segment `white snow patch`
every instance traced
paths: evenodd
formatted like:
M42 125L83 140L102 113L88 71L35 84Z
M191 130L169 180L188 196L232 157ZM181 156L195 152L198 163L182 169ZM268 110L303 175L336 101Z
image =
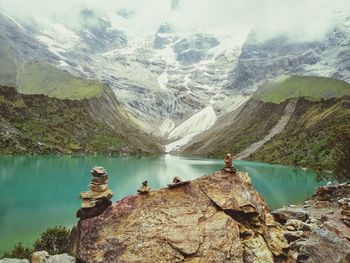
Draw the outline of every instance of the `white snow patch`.
M168 118L166 119L165 119L159 127L159 129L161 133L162 136L165 136L175 128L175 124L173 120L169 118Z
M1 12L1 16L2 15L6 17L19 27L20 29L25 30L22 26L23 25L21 25L14 19L8 15L4 13Z
M175 66L179 64L176 58L175 52L171 46L168 46L162 49L158 50L157 51L158 58L159 57L168 65L175 65Z
M70 30L61 24L49 24L42 22L45 27L45 29L40 30L41 34L35 37L47 46L50 51L60 57L60 58L64 58L60 52L65 52L73 49L78 45L82 43L80 37L74 32Z
M168 82L168 74L165 72L161 74L158 78L158 83L160 87L160 88L165 89L168 87L166 86Z
M81 42L81 40L79 36L74 32L65 27L64 25L60 24L53 24L49 25L45 25L48 27L42 30L41 31L42 36L37 36L38 39L46 44L46 45L51 46L56 46L63 50L73 49L77 45Z
M180 148L181 147L191 141L191 140L195 135L187 135L181 139L166 145L165 146L165 152L168 153L169 153Z
M178 139L178 140L169 144L165 146L165 151L170 152L177 149L186 144L194 137L199 134L207 130L212 127L216 123L217 117L213 108L211 104L205 108L195 114L174 129L170 133L168 137L170 139Z
M176 37L176 33L157 33L157 36L163 38L167 38Z
M59 67L70 67L70 65L65 62L66 61L60 60L58 66Z
M184 81L183 84L189 91L190 89L188 86L188 85L191 81L190 77L190 73L188 74L184 77Z

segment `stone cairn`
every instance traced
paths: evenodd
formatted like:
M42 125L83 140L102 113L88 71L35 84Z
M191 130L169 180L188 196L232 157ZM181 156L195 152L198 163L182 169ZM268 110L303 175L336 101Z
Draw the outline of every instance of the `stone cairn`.
M237 170L233 164L233 158L231 154L232 153L227 153L224 158L224 162L225 162L224 168L222 168L222 171L233 173L236 173L237 171Z
M93 217L98 215L105 211L107 207L113 203L109 200L113 197L113 193L108 187L108 175L103 167L94 167L91 171L92 179L89 185L90 191L82 192L80 193L80 197L83 201L80 208L77 213L77 217L84 219Z
M137 190L139 194L145 194L149 193L150 189L149 184L148 186L148 181L144 181L142 184L142 186Z
M173 178L173 183L176 184L177 183L181 183L182 181L182 179L180 177L176 176Z

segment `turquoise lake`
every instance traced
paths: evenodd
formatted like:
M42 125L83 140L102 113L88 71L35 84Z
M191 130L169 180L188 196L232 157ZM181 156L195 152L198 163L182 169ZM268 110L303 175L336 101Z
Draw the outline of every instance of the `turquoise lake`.
M159 157L123 157L89 156L80 157L62 156L0 156L0 253L13 247L15 243L21 242L26 245L31 245L33 241L37 239L44 230L51 226L62 225L70 228L78 221L75 215L80 206L79 193L87 190L91 178L90 171L93 166L103 166L109 173L109 186L114 193L113 202L126 196L134 194L143 181L147 179L152 189L163 187L170 183L174 176L179 176L183 179L194 179L202 175L219 170L223 165L223 160L178 157L167 155ZM317 181L317 175L314 171L278 165L241 161L235 161L235 164L240 171L248 172L256 188L266 200L272 210L290 204L302 202L311 196L317 186L325 184L325 182Z

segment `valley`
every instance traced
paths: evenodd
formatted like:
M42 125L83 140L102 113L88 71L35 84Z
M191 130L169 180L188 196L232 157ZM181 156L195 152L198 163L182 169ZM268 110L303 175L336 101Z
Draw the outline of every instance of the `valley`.
M20 94L43 94L53 98L84 101L85 109L94 120L124 136L124 144L112 143L101 150L128 148L141 148L145 137L153 146L147 148L146 152L152 152L218 157L230 150L239 158L315 168L333 170L337 167L336 156L346 154L330 140L334 135L347 139L348 128L345 124L333 132L334 116L342 123L346 123L347 115L346 103L348 99L349 66L343 56L350 48L348 19L342 12L337 15L347 22L331 29L324 38L310 41L293 41L281 35L261 40L261 28L216 34L203 31L185 35L170 22L163 21L152 35L139 34L130 27L129 18L123 13L109 13L103 17L93 10L84 9L79 13L80 29L58 20L53 22L38 19L21 21L4 13L0 15L1 24L0 35L2 42L0 50L2 74L0 80L2 85L15 87ZM323 128L311 136L324 142L322 146L301 135L308 129L319 126ZM139 147L126 136L124 127L129 127L142 137L133 139ZM289 154L284 152L282 145L291 149L300 147L300 143L307 145L305 149ZM62 153L79 152L81 146L65 148ZM295 120L301 116L310 119L311 124L305 125L306 120ZM105 97L104 105L96 101L100 97ZM305 157L305 152L311 155L310 160ZM287 146L285 140L293 144ZM307 103L311 109L305 109ZM323 151L327 147L330 153Z
M250 1L230 0L207 1L199 0L120 0L90 1L0 0L0 263L173 262L242 262L291 263L316 262L329 263L350 262L350 7L349 0L312 0L304 1L254 0Z

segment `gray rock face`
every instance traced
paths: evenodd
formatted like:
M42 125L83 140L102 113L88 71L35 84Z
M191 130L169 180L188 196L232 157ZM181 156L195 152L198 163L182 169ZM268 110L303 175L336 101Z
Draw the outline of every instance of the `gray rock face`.
M298 262L302 263L305 262L321 262L325 263L344 262L350 262L350 242L344 242L344 239L340 238L338 234L326 228L319 228L314 231L306 242L301 247L298 258Z
M30 31L34 31L28 26L24 25L23 29L16 24L9 18L2 14L0 14L0 43L2 49L5 46L7 46L12 54L18 60L17 63L29 61L39 58L47 62L52 63L56 63L59 58L56 54L49 52L46 46L37 39L34 36ZM28 27L28 31L24 30Z
M262 43L255 39L254 31L248 35L247 41L243 45L241 54L239 58L237 67L234 69L232 79L232 87L235 89L244 89L256 85L256 86L276 77L288 73L295 73L302 72L305 65L315 65L320 59L318 52L322 49L322 43L304 43L300 44L296 43L292 43L289 39L282 37L266 41Z
M81 18L83 22L83 29L79 33L89 47L91 52L104 52L111 49L126 47L127 43L127 36L121 31L111 28L111 22L98 17L93 10L84 9L81 13Z
M166 45L168 45L174 42L178 39L178 36L177 36L174 28L171 24L167 23L163 23L159 28L155 35L155 37L153 45L155 49L162 49L166 47Z
M219 41L216 38L200 34L196 34L184 39L174 44L173 49L177 56L178 61L183 64L186 65L197 63L204 59L208 50L219 45Z
M5 259L1 259L0 262L1 263L30 263L29 260L25 259L17 259L7 258L3 258Z
M190 64L197 63L204 59L205 58L205 54L201 51L197 50L187 50L182 52L177 55L177 59L182 63L185 64Z
M45 251L39 251L33 253L31 262L34 263L75 263L76 261L77 260L73 257L65 253L63 254L53 255L49 255L49 253Z
M348 217L344 211L349 211L350 201L348 198L350 195L350 184L332 184L318 188L313 198L300 205L295 205L276 210L273 214L277 222L281 223L285 230L284 235L291 247L296 262L304 263L309 262L341 263L350 262L350 229L346 223ZM320 202L322 202L322 206L319 206Z

